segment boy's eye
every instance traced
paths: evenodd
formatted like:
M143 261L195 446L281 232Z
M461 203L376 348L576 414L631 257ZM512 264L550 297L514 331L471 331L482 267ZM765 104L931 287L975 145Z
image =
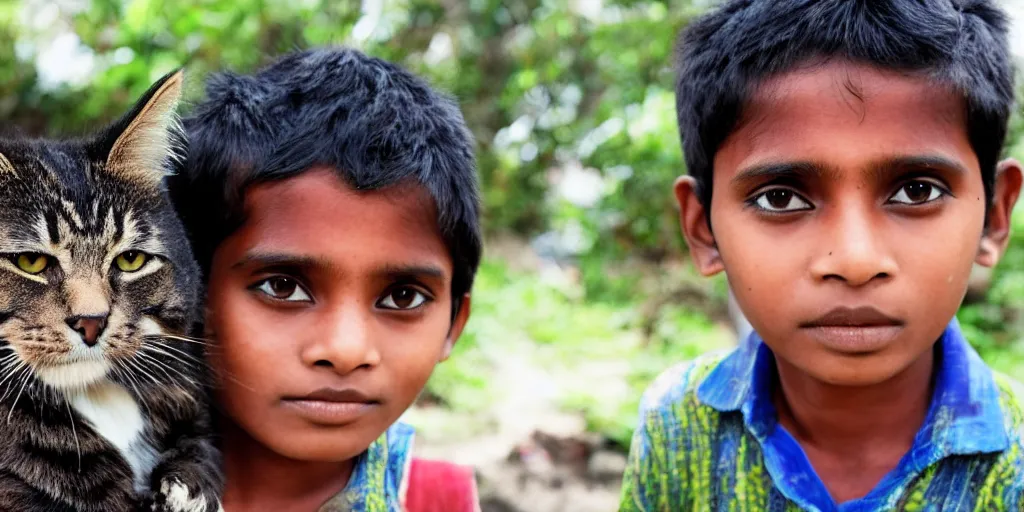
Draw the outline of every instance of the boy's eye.
M377 306L384 309L401 310L409 310L414 309L424 304L428 299L425 295L414 288L405 286L393 289L378 301Z
M300 286L296 280L287 277L278 276L269 278L258 283L255 289L264 294L276 300L295 302L311 302L312 300L308 293Z
M788 212L812 209L810 203L803 199L792 190L783 188L774 188L763 192L754 198L752 202L756 207L766 211L775 212Z
M900 187L898 191L890 198L889 202L914 205L934 201L946 193L938 186L932 183L925 181L918 180L909 182Z

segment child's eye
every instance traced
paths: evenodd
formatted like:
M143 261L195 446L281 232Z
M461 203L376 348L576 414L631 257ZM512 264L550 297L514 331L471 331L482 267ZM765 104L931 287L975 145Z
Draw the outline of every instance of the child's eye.
M405 286L393 289L378 301L377 306L384 309L401 310L409 310L417 308L424 304L429 298L419 291L411 287Z
M771 212L791 212L795 211L808 210L812 208L809 202L805 200L793 191L785 188L774 188L765 191L753 198L752 204L760 209Z
M311 302L312 300L308 293L301 287L295 279L281 276L276 276L264 280L258 283L254 288L260 292L276 300L295 302Z
M927 181L916 180L907 183L900 187L898 191L891 197L889 201L894 203L914 205L927 203L935 200L945 195L945 191L938 186Z

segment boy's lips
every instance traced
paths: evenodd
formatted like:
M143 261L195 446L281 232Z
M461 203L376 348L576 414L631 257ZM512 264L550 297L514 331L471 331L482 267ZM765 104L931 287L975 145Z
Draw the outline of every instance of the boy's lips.
M853 354L859 354L875 352L889 345L897 337L904 327L904 322L887 315L872 307L860 307L856 308L838 307L811 321L802 323L800 327L818 342L835 351Z
M289 397L284 397L281 403L313 423L324 425L339 426L353 422L378 407L380 402L357 390L351 389L324 388L303 396Z

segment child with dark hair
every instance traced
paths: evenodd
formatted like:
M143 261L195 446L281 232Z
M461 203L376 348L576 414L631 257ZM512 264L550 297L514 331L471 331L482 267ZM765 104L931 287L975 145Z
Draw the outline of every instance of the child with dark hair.
M448 357L469 316L471 287L481 256L477 179L471 138L457 105L415 76L389 63L347 49L320 49L291 54L250 76L222 73L209 80L206 99L184 123L190 139L188 158L172 185L172 194L192 240L208 286L206 329L212 344L209 362L218 380L214 390L227 485L222 503L227 511L324 511L477 510L474 475L461 467L411 458L412 429L397 421L419 394L436 364Z
M1013 72L1007 42L1007 19L992 0L734 0L693 22L680 38L676 109L689 174L675 183L681 222L694 264L705 276L724 271L755 332L732 353L709 355L666 371L645 393L622 492L621 510L854 511L909 510L1024 510L1024 388L988 368L964 338L955 319L974 263L994 267L1007 246L1011 214L1023 181L1019 163L1000 159L1013 99Z

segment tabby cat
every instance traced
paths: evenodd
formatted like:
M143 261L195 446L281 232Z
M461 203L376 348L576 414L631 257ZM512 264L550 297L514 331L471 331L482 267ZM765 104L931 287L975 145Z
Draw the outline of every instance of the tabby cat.
M222 480L218 456L211 441L203 345L193 338L199 307L200 275L181 226L165 191L164 177L183 141L175 113L182 87L182 74L175 71L153 85L128 114L94 138L67 141L0 139L0 511L217 511Z

